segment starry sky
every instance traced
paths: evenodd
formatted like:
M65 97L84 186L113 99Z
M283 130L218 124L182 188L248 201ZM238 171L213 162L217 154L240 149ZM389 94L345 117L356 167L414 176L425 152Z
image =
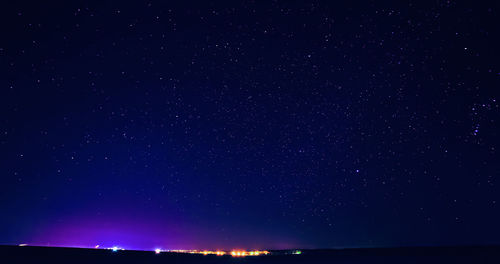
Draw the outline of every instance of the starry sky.
M35 245L101 247L188 249L258 249L462 245L500 243L500 166L499 143L500 119L498 9L494 2L444 1L236 1L105 1L11 1L0 8L0 244L28 243Z

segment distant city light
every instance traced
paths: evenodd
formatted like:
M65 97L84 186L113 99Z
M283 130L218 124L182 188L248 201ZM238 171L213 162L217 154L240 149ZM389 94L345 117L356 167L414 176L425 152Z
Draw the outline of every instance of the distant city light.
M155 248L155 252L156 254L160 254L161 253L161 249L157 248L156 250Z
M97 245L93 248L97 248L95 249L99 248L99 245Z
M205 250L201 251L195 250L168 250L168 252L183 253L195 254L212 255L222 256L228 254L229 254L234 257L257 256L270 254L269 253L269 251L250 251L238 250L234 250L228 253L224 251L213 251Z

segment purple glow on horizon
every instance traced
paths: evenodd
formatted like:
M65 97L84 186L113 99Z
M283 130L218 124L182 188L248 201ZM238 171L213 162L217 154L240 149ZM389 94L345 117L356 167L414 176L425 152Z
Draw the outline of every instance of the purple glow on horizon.
M65 247L98 248L103 249L117 247L127 250L141 250L154 251L159 248L166 250L176 249L197 250L211 249L216 250L230 250L236 248L246 248L242 242L251 239L258 242L247 249L260 249L293 248L298 247L297 243L283 241L267 235L259 236L250 232L238 232L226 239L227 243L214 244L214 241L221 240L220 234L201 225L197 226L191 224L179 223L160 222L150 218L145 219L111 218L96 218L91 220L82 217L66 219L63 223L46 225L31 239L25 242L31 245Z
M171 244L175 240L171 239L174 234L153 226L152 228L138 224L131 223L125 224L99 223L86 223L84 224L74 224L52 228L45 232L39 237L35 238L31 244L38 245L62 246L95 248L96 244L101 248L111 248L116 246L124 249L147 250L153 250L159 246ZM180 244L187 245L180 236L177 240Z

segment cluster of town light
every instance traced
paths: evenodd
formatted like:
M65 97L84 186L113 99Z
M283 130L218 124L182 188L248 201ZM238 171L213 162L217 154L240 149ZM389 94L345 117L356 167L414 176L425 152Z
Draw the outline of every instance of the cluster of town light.
M269 254L269 251L250 251L238 250L234 250L228 253L229 252L221 251L210 251L206 250L202 251L194 250L170 250L167 252L184 253L197 254L210 255L214 255L221 256L229 254L230 255L234 257L239 257L254 256L265 255Z
M250 252L244 251L232 251L231 254L233 256L239 257L252 256L266 255L270 253L267 251L248 251Z
M263 255L267 255L271 252L265 250L263 251L256 250L256 251L235 250L228 252L222 251L218 251L202 250L204 251L196 250L163 250L159 248L157 248L153 251L157 254L159 254L162 252L185 253L193 254L214 255L220 256L229 255L235 257L258 256ZM126 249L120 247L114 246L115 247L108 248L106 249L116 252L120 250L124 250ZM301 254L300 250L295 252L291 254ZM95 248L99 248L99 244Z

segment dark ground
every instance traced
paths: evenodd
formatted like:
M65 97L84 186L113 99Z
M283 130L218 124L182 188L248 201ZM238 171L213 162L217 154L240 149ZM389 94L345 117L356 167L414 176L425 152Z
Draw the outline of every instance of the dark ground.
M305 250L302 255L286 255L281 251L273 251L272 255L266 256L239 258L228 256L210 256L170 253L162 253L157 256L154 252L138 251L125 251L113 252L109 250L101 250L69 248L35 247L0 246L1 263L120 263L385 263L441 263L500 263L500 247L442 247L426 248L422 247L408 248L362 249L326 250Z

